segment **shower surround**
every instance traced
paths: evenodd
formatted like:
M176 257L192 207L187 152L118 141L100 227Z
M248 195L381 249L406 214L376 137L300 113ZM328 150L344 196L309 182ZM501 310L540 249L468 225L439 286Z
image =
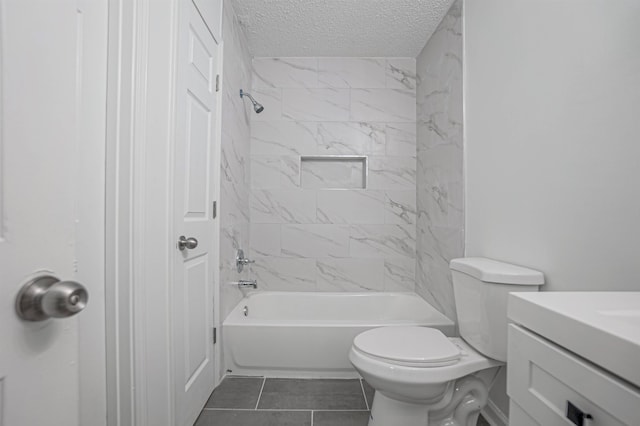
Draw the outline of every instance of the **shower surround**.
M416 85L414 58L254 58L253 95L265 108L261 114L252 114L251 137L250 255L257 262L250 267L260 289L294 291L415 291L416 221ZM301 185L301 156L322 156L327 155L367 156L368 176L365 189L317 189L326 185L339 187L341 179L353 178L352 162L305 163L305 186Z
M462 14L462 2L457 0L447 14L416 60L416 67L418 79L417 92L417 198L418 209L417 230L417 259L416 292L451 319L456 318L452 281L449 265L450 260L464 255L463 153Z
M224 319L243 296L242 290L229 284L249 277L246 271L240 274L236 271L235 258L237 249L247 247L249 243L249 191L250 171L248 166L250 145L250 115L254 113L249 102L243 102L238 93L239 88L250 90L251 78L251 58L243 30L233 10L230 0L225 0L223 4L223 26L224 54L222 80L222 109L220 189L219 217L220 235L220 291L221 319Z

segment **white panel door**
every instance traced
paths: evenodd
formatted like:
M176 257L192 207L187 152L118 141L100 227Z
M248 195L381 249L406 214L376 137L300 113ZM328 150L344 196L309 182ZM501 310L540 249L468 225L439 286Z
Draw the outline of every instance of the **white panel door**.
M214 233L213 210L213 199L214 187L212 166L215 152L218 96L216 90L216 79L218 63L218 46L193 3L183 0L181 4L182 14L177 63L177 92L174 188L175 212L175 237L193 238L198 241L196 247L175 250L175 274L173 286L173 345L175 364L176 404L176 425L192 425L213 389L214 383L213 336L213 237Z
M90 298L86 310L71 318L29 322L18 319L14 305L18 289L31 277L45 273L67 280L78 279L78 271L97 261L91 254L101 252L100 241L94 241L94 245L83 243L86 251L81 258L77 255L78 234L85 234L81 224L88 217L100 217L104 205L86 206L78 194L96 183L97 199L104 198L104 169L87 170L83 167L84 153L89 145L104 150L105 68L95 75L89 72L96 67L95 57L106 67L106 2L93 0L89 3L79 0L0 0L0 361L0 426L29 426L33 425L78 426L80 417L79 328L87 324L89 310L98 308L102 300ZM96 394L105 394L98 390L100 383L92 383ZM94 424L103 424L106 419L97 417ZM88 402L104 406L104 400ZM95 336L105 332L95 329Z
M222 34L222 0L192 0L198 9L205 22L205 23L216 40L221 40Z

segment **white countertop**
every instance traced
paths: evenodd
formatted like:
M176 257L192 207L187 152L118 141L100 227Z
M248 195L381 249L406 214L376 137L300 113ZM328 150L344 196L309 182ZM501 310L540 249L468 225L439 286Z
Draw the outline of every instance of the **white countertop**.
M594 363L636 386L640 387L640 292L540 292L536 293L513 293L509 295L508 316L511 322L519 324Z

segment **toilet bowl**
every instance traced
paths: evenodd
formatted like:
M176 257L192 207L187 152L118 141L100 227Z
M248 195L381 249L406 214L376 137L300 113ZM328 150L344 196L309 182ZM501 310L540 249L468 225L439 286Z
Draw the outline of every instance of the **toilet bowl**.
M507 318L506 305L508 293L515 291L536 291L544 281L543 275L537 271L484 258L454 259L451 263L458 322L461 338L447 337L439 330L426 327L389 326L368 330L355 337L348 356L352 365L375 390L369 426L470 426L476 424L480 411L488 402L488 392L499 369L506 361Z
M486 403L488 387L502 363L483 356L459 338L448 338L438 330L425 327L384 327L370 330L357 336L349 353L349 359L359 373L376 391L369 426L392 425L396 426L433 425L439 424L460 425L475 424L480 410ZM454 413L455 409L464 398L466 412Z

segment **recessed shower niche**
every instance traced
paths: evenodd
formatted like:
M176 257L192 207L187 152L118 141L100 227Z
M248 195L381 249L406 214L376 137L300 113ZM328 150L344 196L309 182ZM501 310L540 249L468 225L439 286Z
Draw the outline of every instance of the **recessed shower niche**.
M339 155L328 155L324 156L300 156L301 187L311 189L365 189L367 185L368 163L366 156Z

